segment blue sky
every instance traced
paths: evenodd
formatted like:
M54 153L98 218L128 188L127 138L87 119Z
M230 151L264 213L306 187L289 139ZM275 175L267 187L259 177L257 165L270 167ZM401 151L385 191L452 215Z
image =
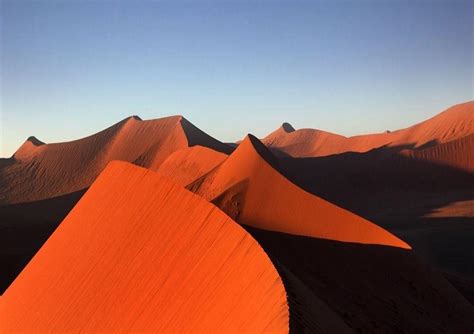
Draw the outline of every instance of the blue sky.
M28 136L33 135L48 143L76 139L96 132L132 114L137 114L145 119L181 114L203 130L223 141L235 141L250 132L262 137L286 120L297 128L312 127L348 135L402 128L432 116L451 105L473 99L473 1L388 1L147 1L1 1L1 81L0 156L10 156Z

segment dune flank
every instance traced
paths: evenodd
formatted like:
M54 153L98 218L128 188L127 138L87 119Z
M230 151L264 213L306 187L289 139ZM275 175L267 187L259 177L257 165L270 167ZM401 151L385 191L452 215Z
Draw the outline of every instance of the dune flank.
M288 124L279 128L264 138L262 142L269 147L284 154L294 157L315 157L348 152L364 152L384 146L406 148L422 148L457 140L474 133L474 101L456 105L423 122L407 128L395 131L375 134L361 135L350 137L346 137L316 129L307 129L295 130Z
M155 170L175 151L197 145L204 146L217 151L229 153L232 149L201 131L181 116L174 116L154 120L142 121L138 116L132 116L96 134L82 139L64 143L44 144L34 137L30 137L7 162L2 163L0 167L0 205L32 201L55 197L81 190L90 186L109 161L114 160L128 161L141 166Z
M361 243L387 245L396 247L411 248L406 243L374 224L350 212L306 192L289 181L276 170L272 164L277 164L276 159L266 147L255 137L249 135L229 157L221 164L210 172L188 186L189 189L217 205L231 217L240 223L262 229L334 240Z
M194 146L176 151L172 154L161 164L157 170L160 174L170 178L176 183L185 186L196 180L210 171L226 159L227 155L218 151L201 146Z
M214 206L156 173L124 162L111 162L105 170L2 297L0 305L0 332L134 332L288 332L288 310L285 291L279 276L269 259L257 242L244 230Z

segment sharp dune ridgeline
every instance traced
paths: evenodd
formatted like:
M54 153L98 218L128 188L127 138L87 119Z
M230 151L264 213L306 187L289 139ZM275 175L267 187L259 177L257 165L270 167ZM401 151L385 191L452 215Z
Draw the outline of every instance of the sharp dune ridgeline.
M0 159L0 293L0 332L133 332L406 333L470 333L474 328L474 257L472 250L474 231L474 100L450 108L419 124L390 132L349 137L314 129L294 129L288 122L261 140L250 134L237 144L225 144L204 132L180 115L145 121L134 115L96 134L75 141L49 144L30 136L11 158Z
M190 185L188 188L216 204L237 221L243 224L264 229L333 240L373 244L379 244L405 248L411 248L407 244L397 238L381 228L355 215L324 200L308 193L299 188L285 178L272 167L272 160L276 162L269 150L250 134L229 157L219 166Z

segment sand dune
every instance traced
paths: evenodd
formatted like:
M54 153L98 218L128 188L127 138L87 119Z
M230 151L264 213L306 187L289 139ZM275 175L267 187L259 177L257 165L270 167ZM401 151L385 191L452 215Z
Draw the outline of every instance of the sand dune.
M264 144L250 134L237 146L226 145L205 134L179 115L145 122L134 115L93 136L66 143L46 144L31 136L10 159L0 159L0 230L2 287L6 288L47 238L52 235L0 299L0 332L96 332L100 331L181 332L319 332L335 333L466 332L473 330L474 308L459 292L473 302L472 220L474 192L474 100L451 108L420 124L394 132L350 137L309 129L295 130L288 122L263 140ZM446 273L456 289L423 261ZM131 162L111 162L116 159Z
M284 287L278 274L263 250L249 234L215 207L156 173L122 162L112 162L105 170L38 253L4 294L0 304L0 332L179 332L287 332L289 315Z
M0 167L0 205L38 200L62 195L86 188L91 184L109 161L114 160L123 160L152 169L157 169L165 159L175 151L192 146L199 145L223 152L230 152L231 148L209 136L197 128L181 116L175 116L147 121L143 121L136 116L132 116L94 135L78 140L69 142L52 144L45 144L31 136L17 151L12 158L2 163Z
M407 244L381 228L364 219L311 194L304 191L283 177L273 166L277 163L274 157L257 138L249 135L229 157L220 165L204 176L187 187L221 208L231 217L243 224L269 230L334 240L363 243L387 245L405 248L410 248Z
M463 138L474 133L474 100L463 104L456 105L444 111L432 118L408 128L390 132L346 137L315 129L307 129L295 130L288 124L284 125L261 140L266 145L271 148L293 157L315 157L348 152L364 152L384 146L407 148L422 148Z

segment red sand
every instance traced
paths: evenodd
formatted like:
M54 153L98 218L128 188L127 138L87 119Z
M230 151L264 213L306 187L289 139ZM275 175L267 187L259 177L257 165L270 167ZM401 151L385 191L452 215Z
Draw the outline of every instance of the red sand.
M201 131L181 116L175 116L147 121L143 121L134 115L96 134L82 139L69 142L53 144L44 144L32 136L20 147L11 159L10 163L0 168L0 205L31 201L54 197L77 191L89 187L110 160L123 160L152 169L157 169L165 159L177 150L196 145L201 145L215 150L229 152L230 148Z
M294 157L313 157L350 152L365 152L386 145L392 147L397 146L417 148L434 144L444 143L471 135L474 131L474 100L463 104L456 105L448 109L432 118L408 128L387 133L374 134L346 137L315 129L303 129L295 131L289 126L281 127L266 137L261 141L267 146Z
M219 166L189 186L191 190L216 204L239 223L267 230L334 240L359 243L387 245L404 248L411 248L407 244L388 232L374 224L350 212L306 192L289 181L271 166L272 155L254 136L248 136L230 156Z
M185 186L191 183L207 173L221 163L227 158L226 154L201 146L193 146L195 147L186 148L179 150L170 155L160 166L157 170L159 173L171 179L176 183Z
M262 249L251 236L214 206L155 173L123 162L112 162L106 169L2 297L0 305L0 332L177 332L287 332L289 315L284 287L274 267Z

